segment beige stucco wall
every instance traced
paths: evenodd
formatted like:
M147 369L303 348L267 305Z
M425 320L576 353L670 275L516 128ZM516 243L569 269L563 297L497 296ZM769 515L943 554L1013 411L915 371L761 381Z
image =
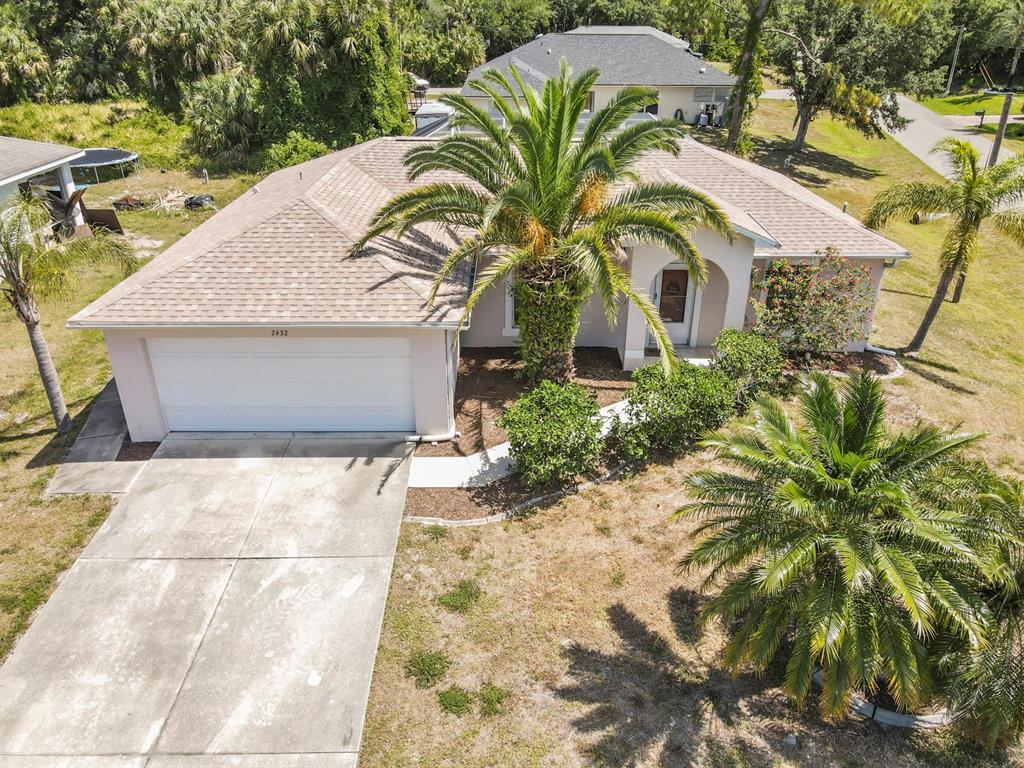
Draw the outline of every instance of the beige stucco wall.
M695 101L696 88L692 86L654 86L659 94L659 106L658 117L673 118L677 109L681 109L683 113L683 122L691 125L695 122L696 116L704 104L714 102L714 98L699 102ZM625 86L621 85L600 85L593 88L594 100L593 108L597 110L605 106L612 97ZM490 99L486 97L471 97L470 101L485 109L490 105ZM723 113L724 104L719 99L719 116ZM720 92L729 90L719 86Z
M162 440L168 432L164 419L146 345L147 339L157 337L262 337L271 333L269 329L107 329L104 333L112 366L132 440L138 442ZM366 337L407 336L411 341L416 431L421 435L444 435L454 428L453 408L455 367L449 332L442 329L337 329L289 328L289 337L360 336Z

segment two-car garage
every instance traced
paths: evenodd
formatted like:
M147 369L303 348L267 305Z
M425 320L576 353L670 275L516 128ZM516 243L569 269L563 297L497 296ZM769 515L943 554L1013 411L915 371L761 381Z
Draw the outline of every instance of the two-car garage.
M248 432L293 431L386 433L438 437L451 433L456 352L450 344L451 333L441 329L412 329L401 331L286 329L196 331L105 329L107 345L132 439L138 441L160 440L170 431Z
M276 336L216 337L154 337L146 342L155 385L168 431L392 431L414 433L415 415L411 339L407 336L381 337L293 337L281 329Z

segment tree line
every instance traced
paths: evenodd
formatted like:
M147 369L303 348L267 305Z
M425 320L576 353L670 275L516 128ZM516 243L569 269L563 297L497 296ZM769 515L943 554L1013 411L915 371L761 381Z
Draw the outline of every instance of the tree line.
M207 156L239 157L294 131L332 148L409 129L405 103L410 71L438 85L460 85L473 68L545 32L564 31L583 25L650 25L688 40L710 60L728 62L737 78L727 148L744 154L750 148L744 129L763 86L764 72L793 92L797 107L795 147L800 148L812 119L826 112L871 136L902 123L894 96L899 91L925 96L942 91L958 31L963 29L958 68L968 78L976 77L982 62L998 78L1014 65L1024 44L1023 0L568 0L94 0L0 0L0 106L21 101L87 101L124 97L139 98L192 124L194 149Z

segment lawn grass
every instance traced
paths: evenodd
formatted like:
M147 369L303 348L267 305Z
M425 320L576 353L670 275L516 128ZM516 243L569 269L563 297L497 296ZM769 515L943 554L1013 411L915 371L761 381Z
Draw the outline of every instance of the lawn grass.
M980 90L972 93L953 95L946 97L936 97L921 99L919 103L940 114L953 115L973 115L978 111L984 110L989 115L1001 113L1005 97L997 95L986 95L984 91ZM1024 113L1024 96L1014 98L1010 113Z
M1008 123L1003 142L1003 147L1019 155L1024 155L1024 121ZM974 127L973 131L994 141L997 130L999 124L991 123L986 123L983 125Z
M734 679L720 662L726 635L718 622L701 627L696 616L708 597L700 592L701 573L678 573L675 563L693 542L693 524L668 519L681 502L680 479L684 472L709 465L707 456L694 455L582 493L518 521L454 530L439 540L417 524L403 525L394 567L360 755L361 768L600 766L634 767L805 766L944 768L1006 766L1005 755L991 759L977 754L947 734L915 734L854 719L831 725L818 716L813 700L804 714L790 704L781 689L781 663L759 676L746 670ZM411 657L441 648L452 663L436 688L421 689L405 669ZM477 579L485 597L467 614L453 614L436 602L454 580ZM479 695L479 705L450 715L437 692L454 688ZM486 704L492 685L504 691L498 709ZM785 747L784 738L797 733L799 747Z
M67 318L117 283L122 277L112 266L85 266L70 299L42 301L43 326L76 427L70 435L56 436L25 329L5 305L0 308L0 437L0 658L4 657L56 583L58 575L70 565L113 506L109 496L43 497L43 490L85 419L87 406L108 380L111 371L100 331L71 331L64 327ZM84 199L94 207L109 207L109 201L128 193L148 201L173 190L212 194L221 208L251 186L255 177L239 174L213 174L206 185L180 154L185 130L159 114L145 111L111 124L112 105L67 105L21 105L0 110L0 133L81 145L115 145L139 151L143 158L143 171L91 186ZM148 210L118 213L126 233L144 259L164 249L213 214L213 210L163 212Z
M1020 342L1024 328L1024 295L1019 248L988 224L982 227L978 256L970 272L961 304L944 304L919 357L903 360L908 375L889 384L888 390L921 416L947 424L962 422L967 429L986 432L988 437L977 449L1000 469L1019 471L1024 463L1024 353ZM841 123L821 117L811 125L806 151L795 155L791 150L793 105L787 102L762 101L755 114L756 160L784 172L838 206L848 202L850 214L862 218L875 194L898 182L914 180L938 181L940 177L891 138L869 139ZM941 220L919 225L892 223L883 233L909 249L913 257L887 272L875 321L872 343L896 349L910 341L934 289L938 274L937 255L949 223ZM782 168L786 157L791 160L789 169Z

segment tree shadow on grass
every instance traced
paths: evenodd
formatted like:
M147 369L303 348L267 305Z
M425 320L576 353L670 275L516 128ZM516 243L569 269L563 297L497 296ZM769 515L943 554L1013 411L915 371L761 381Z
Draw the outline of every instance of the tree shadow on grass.
M27 463L27 467L32 469L61 463L66 452L70 448L87 419L94 402L100 395L89 398L83 398L67 403L69 412L79 411L72 418L72 428L66 434L57 434L48 409L44 413L34 414L20 424L12 424L0 431L0 444L16 442L50 434L50 438L46 443ZM30 431L20 430L26 424L32 424L47 419L49 426Z
M928 381L952 392L964 395L976 395L976 390L961 385L938 373L934 369L951 373L960 373L957 368L939 363L906 356L901 356L901 361L904 367L912 373Z
M842 177L867 181L880 176L879 172L850 160L818 149L807 143L801 151L794 151L790 141L782 137L770 139L754 137L752 159L756 162L779 172L794 180L809 186L824 187L831 182L825 174L837 175Z
M674 652L668 640L619 603L607 608L608 619L619 639L620 650L607 652L575 644L565 648L570 681L554 689L557 697L589 708L572 723L581 734L600 736L585 749L586 756L601 766L634 766L647 763L658 749L657 766L680 768L701 764L701 746L712 741L706 725L709 710L725 723L733 723L740 715L740 692L749 687L751 679L742 679L738 684L720 669L703 670ZM668 599L677 633L686 643L694 643L699 633L694 609L702 598L687 590L675 590ZM744 744L741 749L747 753L758 748ZM766 683L761 679L754 684L759 688Z

